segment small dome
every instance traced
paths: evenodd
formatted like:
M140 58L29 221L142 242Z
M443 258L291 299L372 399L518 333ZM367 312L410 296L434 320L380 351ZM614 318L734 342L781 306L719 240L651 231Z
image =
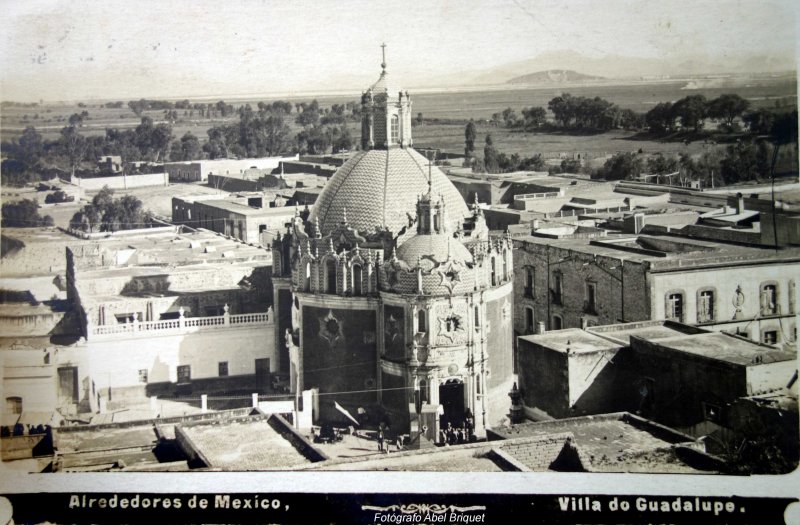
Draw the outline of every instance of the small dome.
M311 222L318 220L322 235L327 235L346 218L349 225L363 235L371 235L378 229L386 228L395 235L409 225L409 218L414 216L418 197L428 192L428 160L411 148L378 149L358 152L342 166L327 183L317 199L310 216ZM460 193L440 169L435 166L430 170L433 190L443 197L450 230L454 232L470 213Z
M415 235L406 241L397 248L397 257L411 267L416 267L419 261L424 270L429 270L446 261L449 254L455 262L464 264L473 262L472 254L459 240L447 234L435 234L431 235Z

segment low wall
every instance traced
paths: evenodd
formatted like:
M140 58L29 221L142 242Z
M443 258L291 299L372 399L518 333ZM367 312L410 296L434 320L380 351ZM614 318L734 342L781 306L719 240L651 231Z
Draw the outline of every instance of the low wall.
M52 443L51 436L44 434L33 435L13 436L0 438L0 457L5 461L30 458L48 453L52 453ZM41 448L41 452L35 451ZM50 446L46 446L49 442Z
M105 185L112 189L128 189L141 187L158 186L167 186L169 181L167 172L160 173L139 175L124 175L107 177L89 178L82 179L77 177L73 178L73 183L85 190L90 191L101 190Z
M285 439L289 441L295 449L312 462L315 463L331 459L325 454L316 448L302 435L284 418L278 414L272 414L267 421L269 425Z

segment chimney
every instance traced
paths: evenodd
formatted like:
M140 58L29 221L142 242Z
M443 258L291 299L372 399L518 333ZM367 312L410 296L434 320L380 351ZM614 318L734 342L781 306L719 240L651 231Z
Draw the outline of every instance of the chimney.
M546 331L545 324L543 321L539 321L537 324L537 334L544 334Z
M742 213L745 209L744 202L744 198L743 194L740 192L736 194L737 199L736 212L738 214Z

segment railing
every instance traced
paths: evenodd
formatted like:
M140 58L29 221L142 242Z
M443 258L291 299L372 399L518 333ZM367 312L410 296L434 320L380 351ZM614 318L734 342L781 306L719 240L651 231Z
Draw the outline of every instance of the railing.
M540 192L538 193L533 193L519 194L514 196L514 201L527 200L545 199L552 198L557 198L561 196L561 192Z
M223 328L233 326L240 327L270 324L274 321L271 307L265 313L251 313L230 315L226 304L223 315L217 316L197 317L185 318L183 309L179 310L179 319L151 321L139 321L135 313L133 322L120 324L94 326L87 324L88 339L104 338L110 336L136 336L140 334L148 334L165 333L163 334L194 332L199 330Z

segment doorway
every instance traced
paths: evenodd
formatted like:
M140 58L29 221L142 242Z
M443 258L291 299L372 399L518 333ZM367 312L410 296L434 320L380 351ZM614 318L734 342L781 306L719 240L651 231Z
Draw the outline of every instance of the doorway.
M260 358L255 360L256 388L258 392L268 392L270 381L270 358Z
M449 422L455 428L463 426L465 410L464 393L464 384L462 380L458 379L451 379L439 386L439 402L443 407L444 413L440 419L441 428L446 428Z

